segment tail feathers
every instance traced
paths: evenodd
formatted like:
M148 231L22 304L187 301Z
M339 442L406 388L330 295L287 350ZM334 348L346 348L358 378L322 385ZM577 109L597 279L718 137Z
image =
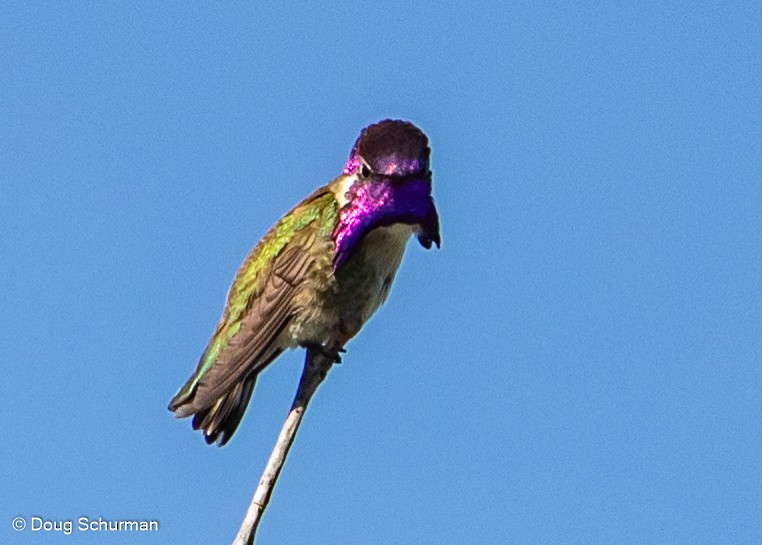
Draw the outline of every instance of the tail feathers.
M218 446L224 446L230 439L239 425L250 400L256 380L256 375L236 384L234 388L209 408L196 413L192 422L193 429L202 429L207 444L218 442Z
M253 375L236 384L230 391L219 398L211 406L198 410L192 407L192 399L186 399L182 401L173 401L169 408L175 412L176 416L181 417L189 416L195 412L192 422L193 429L202 431L207 445L217 442L220 447L226 444L234 434L242 418L251 397L256 380L256 375Z

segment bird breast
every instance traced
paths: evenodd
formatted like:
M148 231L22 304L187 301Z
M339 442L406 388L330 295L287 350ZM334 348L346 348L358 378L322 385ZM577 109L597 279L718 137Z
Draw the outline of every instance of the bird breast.
M305 290L300 300L298 316L290 329L291 345L309 342L328 342L339 330L352 337L383 303L388 295L390 288L402 259L407 242L413 231L410 225L397 224L387 227L379 227L368 232L330 281L321 283L321 288L314 286Z
M356 250L337 273L340 305L343 320L349 323L356 322L359 328L383 303L389 292L392 283L401 262L407 242L413 230L410 225L397 224L387 227L379 227L370 231L357 246Z

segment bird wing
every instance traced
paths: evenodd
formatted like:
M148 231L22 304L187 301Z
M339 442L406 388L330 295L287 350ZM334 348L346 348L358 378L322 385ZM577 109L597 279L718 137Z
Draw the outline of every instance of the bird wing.
M328 241L336 222L338 207L334 194L325 187L303 201L273 227L252 251L239 270L229 292L226 307L214 333L193 375L173 399L169 407L178 416L187 416L208 407L243 379L260 371L285 348L276 342L281 333L290 325L294 315L293 300L297 290L314 266L320 252L313 248L318 241Z

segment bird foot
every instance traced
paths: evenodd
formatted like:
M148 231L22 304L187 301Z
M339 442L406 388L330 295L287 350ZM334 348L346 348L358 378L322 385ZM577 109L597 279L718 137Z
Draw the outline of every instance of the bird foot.
M342 363L342 359L339 353L346 353L346 350L342 348L336 349L329 348L324 345L320 343L305 343L300 346L306 349L315 351L326 357L331 359L335 363L339 364Z

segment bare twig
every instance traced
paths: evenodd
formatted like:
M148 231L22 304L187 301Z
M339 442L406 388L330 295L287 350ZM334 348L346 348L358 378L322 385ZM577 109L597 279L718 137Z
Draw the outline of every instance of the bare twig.
M327 354L335 347L329 347L326 351L307 349L304 368L297 393L270 456L233 545L253 545L255 533L262 515L268 504L273 489L294 439L304 413L310 400L334 362L333 358Z

